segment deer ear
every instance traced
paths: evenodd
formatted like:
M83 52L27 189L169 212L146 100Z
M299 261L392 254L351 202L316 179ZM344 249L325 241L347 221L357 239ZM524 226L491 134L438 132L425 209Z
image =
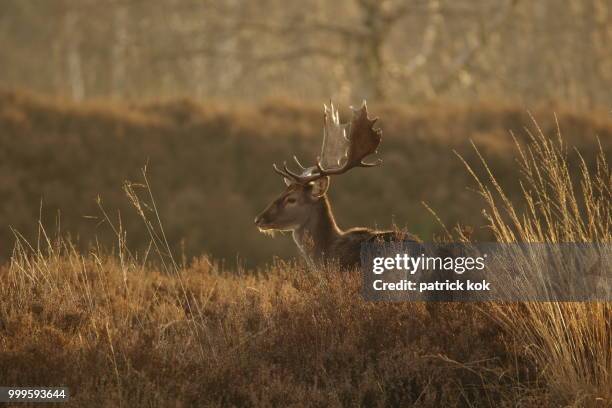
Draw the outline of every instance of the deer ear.
M291 180L285 177L283 177L283 180L286 185L286 186L290 186L294 183Z
M309 183L311 187L311 195L317 198L322 197L327 191L329 187L330 183L330 177L326 176L318 179Z

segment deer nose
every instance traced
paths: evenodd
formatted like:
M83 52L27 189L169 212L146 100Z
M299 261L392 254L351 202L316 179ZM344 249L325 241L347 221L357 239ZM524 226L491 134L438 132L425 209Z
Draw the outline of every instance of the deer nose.
M262 217L263 216L259 215L255 217L254 222L255 225L259 225L260 224L262 220Z

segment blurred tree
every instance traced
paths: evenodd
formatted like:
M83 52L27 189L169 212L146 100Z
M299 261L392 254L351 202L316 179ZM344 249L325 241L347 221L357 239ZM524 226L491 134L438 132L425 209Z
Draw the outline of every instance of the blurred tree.
M128 36L128 10L126 6L122 4L117 6L114 11L113 25L114 33L114 40L112 46L112 59L111 92L113 96L118 97L122 95L126 85L126 75Z
M612 82L612 25L611 0L571 0L560 6L557 0L530 2L514 0L339 0L335 2L320 0L262 0L255 2L240 0L170 0L154 3L142 0L46 0L5 0L0 3L0 84L29 87L40 91L63 94L75 99L108 96L119 98L184 95L200 98L251 100L280 96L319 100L331 98L354 102L362 98L399 101L418 101L435 98L496 98L526 100L559 100L579 106L610 105Z

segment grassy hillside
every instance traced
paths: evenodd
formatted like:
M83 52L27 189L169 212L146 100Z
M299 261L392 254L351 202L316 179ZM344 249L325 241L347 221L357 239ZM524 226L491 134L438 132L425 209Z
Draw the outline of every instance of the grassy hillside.
M271 239L258 233L251 223L255 215L283 189L283 183L271 169L271 163L290 159L295 152L305 163L312 162L321 143L321 106L305 105L290 101L275 101L259 105L238 106L215 103L198 104L185 100L125 105L96 104L76 105L16 92L0 91L0 255L6 259L14 238L8 224L35 241L39 212L46 227L67 232L84 248L97 240L100 245L112 245L116 239L95 202L99 195L110 219L117 224L120 216L130 247L142 250L148 246L148 235L121 188L125 180L141 181L140 169L148 163L148 175L170 244L189 256L210 253L233 264L237 257L252 265L271 260L274 255L284 257L296 255L289 237ZM333 180L330 195L341 226L348 227L358 225L388 227L396 223L429 240L438 227L420 202L425 200L449 226L459 221L476 226L482 225L479 197L466 188L474 184L453 152L453 148L469 160L476 158L468 140L474 140L488 157L501 183L514 195L518 190L515 174L511 172L516 152L508 131L515 131L519 138L525 137L524 126L532 126L525 107L485 103L467 106L370 106L370 111L380 117L384 135L380 152L384 165L368 171L360 169ZM575 113L559 107L540 107L532 111L547 135L555 132L554 111L569 146L578 146L587 158L592 156L598 135L606 152L612 149L612 117L606 113Z
M307 274L302 267L280 264L257 275L223 274L203 259L174 276L124 265L112 258L94 259L64 252L38 258L26 266L34 280L19 282L19 268L2 269L2 316L0 366L0 380L4 384L65 384L75 393L72 406L192 406L254 406L303 404L312 406L405 405L418 400L423 406L485 405L489 402L547 401L550 397L537 392L537 373L520 349L506 350L507 332L473 305L374 304L362 301L359 292L359 275ZM512 387L526 388L513 397Z

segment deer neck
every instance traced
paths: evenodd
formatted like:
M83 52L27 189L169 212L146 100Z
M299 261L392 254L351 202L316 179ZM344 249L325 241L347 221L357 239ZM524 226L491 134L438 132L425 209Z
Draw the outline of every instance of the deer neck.
M323 196L316 204L315 207L305 223L293 231L293 238L298 247L310 266L314 266L322 261L325 255L329 255L332 244L341 236L342 232L337 225L327 196Z

